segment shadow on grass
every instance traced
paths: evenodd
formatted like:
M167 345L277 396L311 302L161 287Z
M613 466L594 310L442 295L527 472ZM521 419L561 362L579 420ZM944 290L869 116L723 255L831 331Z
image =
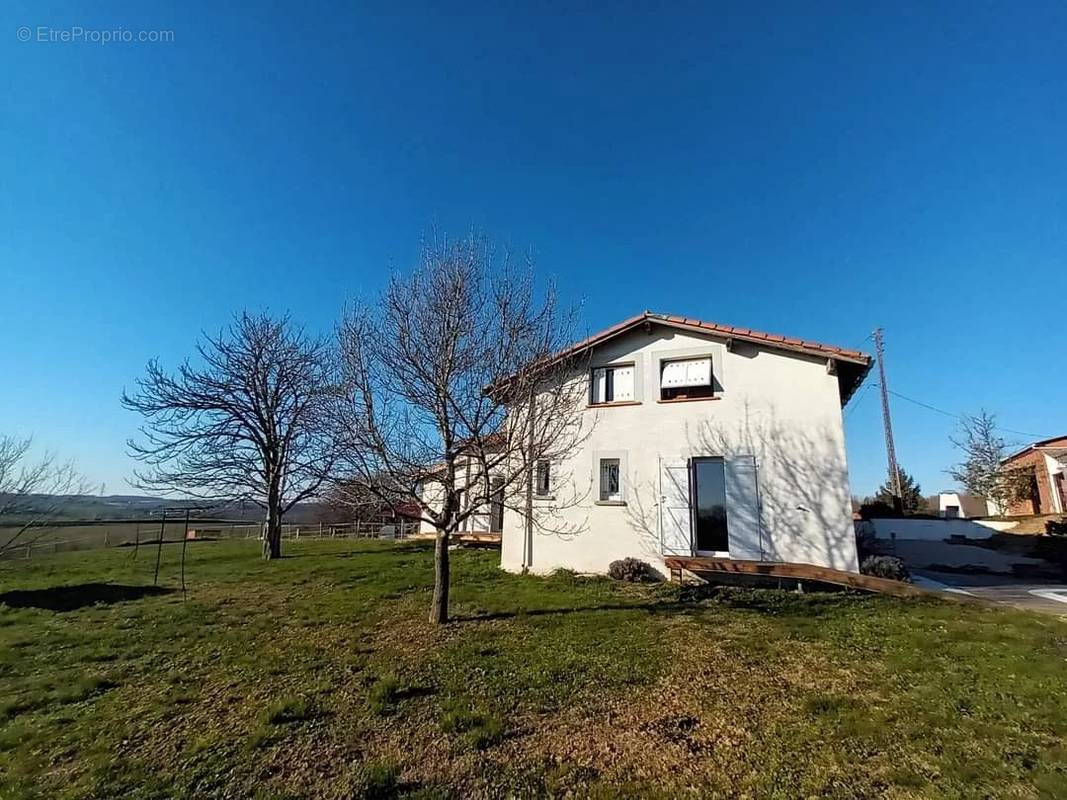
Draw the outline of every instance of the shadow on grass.
M580 613L628 611L644 611L652 613L684 611L694 606L676 601L659 601L646 603L611 603L583 606L575 606L552 608L535 608L524 610L487 612L468 615L455 615L450 618L451 623L469 623L524 618L555 616Z
M641 611L653 614L668 613L685 613L715 606L755 612L771 616L792 616L817 617L827 615L844 606L868 601L873 595L851 591L800 593L784 590L703 585L685 587L676 599L672 598L640 603L608 603L551 608L535 608L526 610L498 611L453 616L450 620L456 624L596 612Z
M295 541L299 544L327 542L340 543L347 541L352 543L352 549L341 552L312 552L294 553L284 552L279 558L286 559L313 558L317 559L338 558L361 558L400 553L414 553L432 551L434 545L433 541L399 541L384 539L352 539L309 538ZM360 542L380 544L379 548L362 549L357 546Z
M5 605L11 608L35 608L63 612L100 604L106 605L137 600L147 597L169 594L176 590L164 587L95 583L86 583L31 590L15 590L0 594L0 605Z

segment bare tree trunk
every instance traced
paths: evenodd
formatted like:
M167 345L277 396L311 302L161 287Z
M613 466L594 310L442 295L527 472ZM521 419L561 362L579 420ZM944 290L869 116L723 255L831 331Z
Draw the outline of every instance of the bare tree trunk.
M268 492L268 496L265 531L263 541L263 557L265 561L281 558L281 526L280 499L278 491L272 487Z
M435 546L435 582L429 622L436 624L444 624L448 622L448 601L450 574L449 557L449 533L445 531L438 531Z

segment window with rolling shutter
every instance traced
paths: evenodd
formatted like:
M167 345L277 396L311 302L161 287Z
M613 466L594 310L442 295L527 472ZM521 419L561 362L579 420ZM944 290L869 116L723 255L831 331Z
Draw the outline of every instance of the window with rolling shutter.
M714 396L712 364L711 356L673 360L661 362L660 386L661 390L661 400L675 400L708 398Z

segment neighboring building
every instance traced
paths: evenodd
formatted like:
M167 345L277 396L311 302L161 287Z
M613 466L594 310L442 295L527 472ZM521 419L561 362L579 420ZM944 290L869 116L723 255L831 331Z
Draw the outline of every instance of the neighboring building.
M573 346L560 357L577 356L591 368L574 371L574 379L588 384L587 398L575 412L582 415L583 436L573 455L560 462L538 463L534 472L533 517L505 510L502 501L484 515L487 528L502 528L502 566L507 570L545 573L561 567L584 572L605 572L612 561L632 555L662 569L665 555L702 555L735 559L806 563L856 571L858 567L848 483L842 409L870 369L871 357L859 351L647 311Z
M948 519L957 518L966 519L987 516L989 512L987 503L985 499L971 495L955 492L942 492L938 495L936 512L942 517Z
M505 507L505 494L502 478L491 473L488 495L491 501L475 509L459 523L458 534L501 534ZM476 459L468 455L461 455L456 461L457 475L456 483L459 506L466 511L471 507L470 497L486 497L485 485L480 484L482 471ZM434 508L439 508L443 500L443 487L433 478L435 471L443 471L443 465L435 465L427 470L425 479L420 484L417 491L422 500ZM425 535L435 534L435 527L427 520L421 518L418 533ZM496 443L497 435L488 437L487 451L500 452Z
M1005 516L1019 516L1036 514L1067 513L1067 477L1067 435L1036 442L1011 455L1001 463L1012 468L1033 468L1033 476L1030 497L1012 504L1007 510Z

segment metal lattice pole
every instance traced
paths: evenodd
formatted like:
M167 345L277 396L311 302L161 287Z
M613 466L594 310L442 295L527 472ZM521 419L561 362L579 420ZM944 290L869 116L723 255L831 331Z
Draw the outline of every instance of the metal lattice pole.
M894 503L898 512L902 510L903 503L899 469L896 456L893 431L890 413L888 391L885 372L884 346L882 328L875 328L874 335L879 372L879 378L889 475L894 496Z

